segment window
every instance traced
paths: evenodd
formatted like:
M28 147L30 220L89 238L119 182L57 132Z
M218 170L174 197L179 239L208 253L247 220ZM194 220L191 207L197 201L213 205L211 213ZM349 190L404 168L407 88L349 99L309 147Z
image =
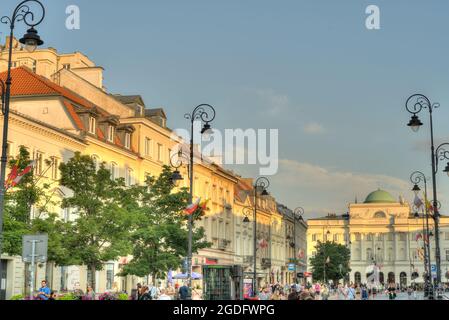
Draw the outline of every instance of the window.
M315 257L316 255L316 251L312 251L312 257Z
M70 70L71 69L71 65L69 64L63 64L63 68L67 70Z
M106 290L111 290L113 286L114 278L114 264L112 263L108 263L106 266Z
M114 126L110 125L109 124L108 131L108 141L110 142L114 142Z
M373 235L371 234L367 234L366 237L367 242L368 241L372 241L373 239Z
M62 209L62 217L64 222L69 222L70 220L70 212L69 208L66 208Z
M386 214L384 212L380 211L376 213L375 212L374 218L377 219L386 219Z
M38 61L34 60L33 59L32 68L33 73L36 73L37 69L37 62Z
M57 180L59 176L58 174L59 172L59 161L56 157L52 157L51 177L53 180Z
M338 242L339 240L339 235L338 234L334 234L333 240L335 241L333 242Z
M448 241L449 241L449 232L445 232L445 240Z
M383 241L383 235L382 234L378 234L377 236L377 240L379 241Z
M406 241L406 234L404 233L399 233L399 240L402 241Z
M449 250L447 249L445 250L446 256L446 261L449 262Z
M163 146L160 144L158 144L158 148L157 159L158 161L162 162L162 158L163 154L162 152Z
M89 133L94 134L96 133L96 120L93 116L89 117Z
M114 162L112 162L110 166L111 179L114 180L118 178L118 173L117 175L118 168L117 164Z
M129 168L127 168L126 171L125 182L127 186L129 186L133 185L134 181L133 180L133 170Z
M150 138L146 137L145 140L145 155L147 156L151 156L152 152L152 140Z
M38 151L38 152L35 153L35 171L36 175L42 175L43 171L43 153L42 153Z
M96 171L98 171L100 167L100 160L98 156L97 155L93 155L92 158Z
M387 240L389 241L393 241L393 234L391 233L390 232L387 236Z
M131 134L129 133L125 133L125 148L130 149L131 143Z
M370 249L369 247L366 251L366 261L368 261L368 262L373 260L373 255L371 247Z

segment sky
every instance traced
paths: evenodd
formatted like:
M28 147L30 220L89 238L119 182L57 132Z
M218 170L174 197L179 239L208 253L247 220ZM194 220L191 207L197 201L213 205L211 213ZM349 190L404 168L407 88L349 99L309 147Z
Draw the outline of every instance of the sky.
M245 0L131 0L125 1L43 0L48 13L38 32L48 45L64 52L80 51L105 68L105 85L109 92L142 95L148 107L162 107L166 110L169 128L184 128L188 126L183 116L201 102L211 104L218 110L214 127L221 130L232 128L279 129L279 172L271 178L270 191L278 201L292 208L300 206L305 209L307 218L334 213L343 214L355 199L363 201L370 192L381 188L412 201L410 174L417 169L431 176L428 113L422 113L421 118L425 125L419 133L413 133L406 125L411 117L405 110L405 100L414 93L423 93L442 106L434 112L435 135L438 143L449 142L449 23L449 0L348 1L340 0ZM438 176L438 187L443 215L449 206L449 178L440 172ZM368 16L365 12L368 5L377 5L380 10L380 30L367 30L365 22ZM80 30L68 30L65 26L68 5L77 5L80 10ZM240 165L229 167L244 176L258 176L258 165ZM10 13L17 0L2 0L1 14ZM0 25L0 37L3 42L7 28ZM17 32L24 33L24 24L17 24Z

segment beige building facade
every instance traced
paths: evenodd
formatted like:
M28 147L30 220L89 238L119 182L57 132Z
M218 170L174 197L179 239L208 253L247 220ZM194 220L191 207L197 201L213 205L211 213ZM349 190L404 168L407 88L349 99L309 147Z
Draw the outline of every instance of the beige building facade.
M315 247L318 241L332 241L346 246L351 250L350 273L341 277L349 276L349 280L354 283L367 283L368 276L373 272L374 265L379 267L379 283L386 284L393 282L399 284L404 287L413 283L424 283L424 261L422 250L424 246L423 233L423 214L418 219L408 203L402 199L396 200L389 192L378 190L371 193L363 203L353 203L349 205L349 213L341 216L333 215L318 219L312 219L308 221L308 257L313 257L316 253ZM443 281L448 282L447 273L449 266L449 217L442 216L440 220L441 228L440 232L441 266ZM435 240L432 236L430 240L431 252L431 262L435 266ZM313 272L310 266L308 271Z

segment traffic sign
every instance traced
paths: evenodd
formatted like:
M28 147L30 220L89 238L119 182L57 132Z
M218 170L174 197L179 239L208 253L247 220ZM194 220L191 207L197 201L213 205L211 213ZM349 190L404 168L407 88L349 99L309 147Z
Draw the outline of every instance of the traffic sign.
M296 265L292 263L293 264L289 264L288 269L288 271L292 271L292 272L296 271Z
M23 262L28 263L43 263L47 262L48 237L45 233L41 235L27 235L23 236L22 257Z

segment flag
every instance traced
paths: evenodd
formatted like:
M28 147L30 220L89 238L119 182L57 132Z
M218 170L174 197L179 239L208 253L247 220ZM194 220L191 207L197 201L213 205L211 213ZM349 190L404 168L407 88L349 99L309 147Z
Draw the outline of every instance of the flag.
M199 204L199 206L203 211L205 211L207 210L207 206L210 200L209 199L207 199L203 201Z
M434 208L430 201L429 201L426 199L425 198L427 210L430 212L433 212L434 210Z
M197 201L196 201L190 205L185 209L185 213L188 215L192 215L199 207L201 200L201 198L198 198Z
M423 202L419 196L417 195L416 195L414 200L414 204L418 209L422 207L424 203Z
M12 182L17 178L19 168L18 167L18 160L16 163L11 170L11 171L7 178L5 182L5 188L6 190L10 188L12 186Z
M17 186L26 174L30 173L33 169L35 165L35 161L33 161L22 171L19 173L17 173L18 172L18 168L16 169L16 173L15 172L13 177L11 174L9 178L8 176L8 188L11 188Z
M422 239L423 239L422 233L421 235L420 233L416 235L416 240L417 242Z

